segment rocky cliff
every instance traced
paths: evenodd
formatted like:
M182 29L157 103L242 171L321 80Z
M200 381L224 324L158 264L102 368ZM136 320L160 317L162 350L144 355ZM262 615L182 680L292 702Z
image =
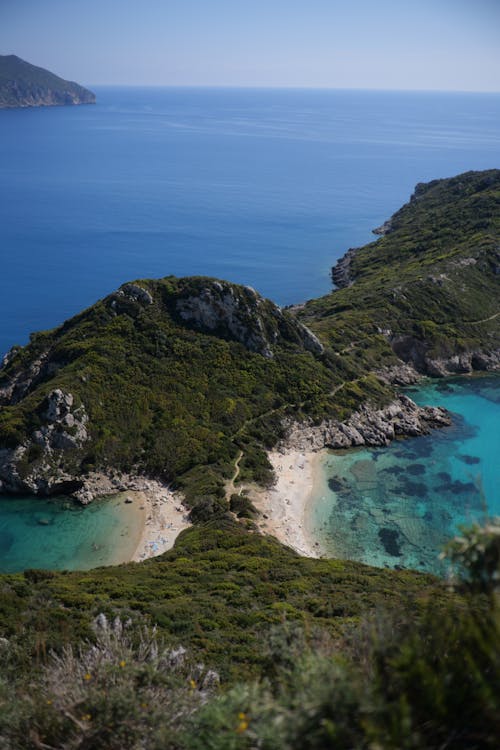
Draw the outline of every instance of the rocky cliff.
M400 395L385 408L376 408L369 404L365 404L345 421L333 420L325 420L315 425L311 420L300 424L292 423L288 425L287 435L282 444L282 448L297 450L320 450L324 448L337 449L364 446L386 446L397 437L415 437L427 434L433 429L451 425L451 416L445 409L433 407L419 407L411 399L404 395Z

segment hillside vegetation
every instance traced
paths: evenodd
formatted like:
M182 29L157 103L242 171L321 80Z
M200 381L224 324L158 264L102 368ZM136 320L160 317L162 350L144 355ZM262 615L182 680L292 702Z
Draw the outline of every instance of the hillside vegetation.
M232 476L235 461L242 451L238 480L266 483L272 480L266 452L284 437L290 424L346 420L363 405L386 406L395 395L388 383L410 381L419 373L435 375L490 369L500 366L500 170L491 170L418 185L413 198L384 226L385 237L347 254L333 274L344 287L297 309L282 310L250 288L203 277L144 280L129 283L54 330L32 334L30 345L10 351L0 372L0 488L3 492L74 493L81 499L93 499L85 489L87 478L96 473L126 472L158 477L182 490L197 521L227 510L223 483ZM340 434L335 424L323 434ZM414 369L402 372L404 362Z
M420 373L434 375L494 368L500 363L500 169L483 172L471 172L455 177L418 185L410 201L391 218L382 229L384 236L373 243L350 252L334 271L334 276L344 288L307 304L299 317L316 332L325 343L352 365L376 369L396 363L398 359L412 364Z
M170 277L156 281L146 280L127 285L53 331L34 334L28 347L12 350L0 375L0 445L4 449L3 470L0 452L0 475L6 491L62 492L74 490L81 475L110 468L158 476L181 487L190 504L215 505L224 497L223 480L231 475L238 452L242 448L241 479L265 482L271 479L265 449L273 446L283 433L282 419L320 418L327 414L343 418L367 398L384 402L390 391L368 373L348 367L334 357L295 318L248 288L201 277L181 279ZM336 387L343 384L342 399L334 396Z
M387 750L496 749L500 724L498 682L500 678L498 588L499 543L498 526L469 532L455 547L451 555L469 565L470 577L456 594L432 577L411 572L378 570L347 561L305 560L272 540L251 535L235 527L216 528L212 525L184 531L173 550L153 561L81 573L34 571L1 577L0 640L0 748L7 750L50 748L91 750L190 750L210 748L214 750L367 750L375 747Z

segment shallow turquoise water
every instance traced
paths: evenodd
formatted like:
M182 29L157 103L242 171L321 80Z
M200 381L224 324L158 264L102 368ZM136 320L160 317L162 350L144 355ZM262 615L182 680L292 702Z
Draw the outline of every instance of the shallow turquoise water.
M15 572L30 568L39 568L59 570L87 569L104 565L116 564L130 560L137 546L142 528L140 512L135 503L125 505L124 496L118 495L112 498L95 502L84 508L63 499L19 498L0 498L0 573Z
M457 532L459 526L483 518L486 513L500 516L500 376L488 376L432 382L407 391L419 405L443 405L454 414L452 427L434 431L431 435L392 443L389 447L381 449L361 449L331 452L326 458L311 510L311 530L329 554L384 567L404 567L443 572L443 564L437 559L443 544Z

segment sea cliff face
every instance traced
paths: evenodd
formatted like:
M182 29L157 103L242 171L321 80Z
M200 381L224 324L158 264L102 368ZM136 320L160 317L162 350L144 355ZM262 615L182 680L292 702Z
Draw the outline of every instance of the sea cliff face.
M95 94L77 83L65 80L44 69L30 64L14 55L0 56L0 108L29 107L87 104L95 103Z

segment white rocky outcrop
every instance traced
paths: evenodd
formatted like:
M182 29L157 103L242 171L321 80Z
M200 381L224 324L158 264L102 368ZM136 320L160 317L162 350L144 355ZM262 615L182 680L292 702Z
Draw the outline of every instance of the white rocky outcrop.
M312 332L272 302L263 298L251 287L236 287L226 282L212 281L194 293L179 298L176 303L176 312L183 321L195 325L198 329L220 333L234 339L242 344L248 349L269 358L274 356L273 347L283 341L294 343L315 354L321 354L324 347Z
M36 494L51 494L66 487L72 491L82 483L75 476L61 468L61 459L64 452L81 448L90 438L87 428L88 417L83 403L75 408L74 395L55 388L47 397L41 416L43 424L22 444L14 448L0 449L0 492L16 493L25 492ZM26 460L34 451L36 455L36 460L31 460L28 473L24 473L21 468Z
M450 415L445 409L438 407L420 407L405 395L400 395L394 401L384 408L380 408L364 405L347 420L343 422L336 420L325 420L316 426L312 422L288 423L288 435L281 448L289 450L320 450L324 448L338 449L365 445L370 446L386 446L398 436L417 436L429 433L433 428L451 425Z
M73 410L74 398L71 393L65 393L60 389L54 389L47 398L47 405L43 415L45 424L33 433L32 438L35 443L48 451L73 449L81 447L89 438L86 426L89 420L83 405Z

